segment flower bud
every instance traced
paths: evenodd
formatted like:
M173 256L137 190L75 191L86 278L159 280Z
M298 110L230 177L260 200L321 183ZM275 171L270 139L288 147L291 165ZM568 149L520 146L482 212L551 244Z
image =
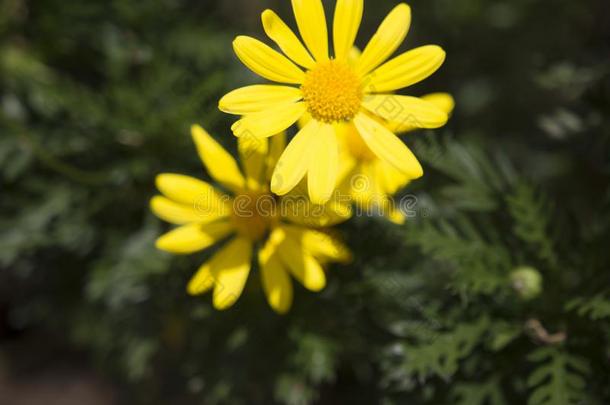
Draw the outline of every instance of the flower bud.
M516 268L510 275L511 283L513 288L522 299L529 300L538 296L542 290L542 277L538 271L532 267L526 266Z

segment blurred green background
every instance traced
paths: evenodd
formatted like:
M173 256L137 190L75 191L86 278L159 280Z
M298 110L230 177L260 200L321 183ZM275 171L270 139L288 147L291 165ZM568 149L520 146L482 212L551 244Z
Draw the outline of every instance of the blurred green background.
M217 99L229 90L258 80L239 63L231 50L232 37L245 33L264 39L259 12L271 7L294 27L289 0L250 0L196 1L180 0L104 1L0 0L0 404L378 404L549 405L610 403L610 16L610 2L603 0L412 0L413 26L401 50L429 43L442 45L449 57L434 77L408 90L413 95L446 90L454 95L458 106L448 125L441 130L416 132L404 137L422 161L426 174L402 193L412 195L411 218L400 228L378 218L357 218L339 228L356 254L352 265L331 267L328 286L320 295L298 290L290 314L280 317L268 309L255 271L238 305L226 312L213 312L209 296L190 297L185 294L186 281L208 253L177 258L154 250L153 242L166 226L151 215L148 206L157 172L179 172L205 178L187 130L192 123L200 123L228 148L235 150L229 117L217 112ZM368 0L357 44L362 47L396 1ZM330 17L334 2L324 0Z

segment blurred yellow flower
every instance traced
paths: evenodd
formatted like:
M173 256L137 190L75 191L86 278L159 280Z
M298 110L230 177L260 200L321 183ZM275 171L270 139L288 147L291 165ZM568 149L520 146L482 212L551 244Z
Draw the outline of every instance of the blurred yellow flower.
M337 124L353 123L359 136L372 153L412 180L421 176L423 171L415 156L386 126L382 125L376 117L402 125L423 128L435 128L444 125L448 118L446 113L433 104L421 98L390 94L396 90L412 85L426 78L438 69L445 59L445 53L439 46L429 45L410 50L386 62L403 41L409 28L411 16L409 6L403 3L395 7L383 21L353 66L347 62L362 19L363 0L337 0L334 16L333 31L334 57L330 57L325 13L321 0L292 0L292 5L304 46L290 28L271 10L262 12L262 21L265 32L283 52L285 56L258 40L247 36L238 36L233 43L236 54L245 65L260 76L283 85L253 85L234 90L220 99L219 108L224 112L244 116L231 127L237 137L263 138L277 134L289 127L307 112L313 117L297 134L280 157L271 180L271 190L278 195L288 194L307 174L308 192L313 203L323 203L329 200L336 186L339 173L339 143L336 133Z
M322 207L312 205L306 198L293 194L280 199L269 192L268 183L271 172L285 145L285 136L279 135L270 140L243 137L238 140L238 148L245 176L232 156L217 143L202 127L194 125L191 131L200 157L210 176L232 195L226 193L199 179L178 174L160 174L155 181L161 194L151 198L151 209L159 218L179 226L160 237L156 244L159 249L178 254L188 254L205 249L221 241L228 240L211 258L202 265L188 284L187 291L193 295L202 294L213 289L213 306L218 309L225 309L233 305L241 294L251 269L252 255L257 252L263 287L270 306L279 313L287 312L292 302L292 286L289 273L310 291L318 291L325 287L326 281L323 265L328 262L345 262L351 257L348 249L336 238L322 228L348 219L351 213L342 206L332 201Z
M404 214L391 197L411 181L410 177L373 153L359 135L357 128L351 123L337 125L336 130L340 145L340 161L341 173L338 185L340 192L349 196L351 201L356 205L360 214L378 214L386 217L396 224L403 224L405 219ZM422 96L422 99L435 105L441 110L448 114L452 112L454 105L453 97L446 93L435 93ZM418 128L406 123L392 122L378 119L380 123L387 127L395 133L400 134L411 131ZM405 201L408 205L410 201Z

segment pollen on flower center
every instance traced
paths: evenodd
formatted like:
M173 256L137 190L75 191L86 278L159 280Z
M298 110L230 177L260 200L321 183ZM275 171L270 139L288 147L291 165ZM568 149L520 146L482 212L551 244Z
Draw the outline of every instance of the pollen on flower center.
M275 197L271 194L257 193L245 193L236 196L233 201L231 220L239 233L255 242L262 239L277 220L277 206Z
M348 121L356 115L360 108L363 96L361 80L346 63L335 60L319 63L313 70L307 71L301 90L309 112L315 120L330 123Z

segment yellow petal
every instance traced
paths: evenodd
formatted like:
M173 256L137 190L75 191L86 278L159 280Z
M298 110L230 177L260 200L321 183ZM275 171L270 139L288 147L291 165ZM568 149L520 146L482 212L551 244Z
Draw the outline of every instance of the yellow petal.
M318 62L328 60L328 38L327 25L323 5L321 0L292 0L292 5L298 27L305 44Z
M269 152L267 156L267 161L266 166L267 168L266 179L270 180L274 169L280 157L286 146L286 132L281 132L271 138L269 148Z
M372 202L375 198L376 188L375 180L372 169L372 164L369 162L361 162L355 176L351 180L351 187L350 192L355 204L366 214L370 213Z
M271 10L265 10L262 14L262 21L264 29L269 38L273 40L287 56L300 65L308 69L315 67L315 62L307 50L291 29L286 25L276 13Z
M156 242L156 247L161 250L178 254L186 254L205 249L230 234L234 229L233 225L227 221L222 221L209 224L190 224L179 227L161 236Z
M276 85L253 85L237 89L223 96L219 102L219 109L226 113L238 115L244 115L261 111L283 104L287 104L296 102L302 99L301 90L295 87Z
M310 148L315 155L315 159L310 159L307 178L308 178L308 190L311 201L315 204L325 204L330 198L336 186L337 178L339 169L338 144L333 126L329 124L323 124L317 133L313 135Z
M449 115L453 111L455 104L453 97L447 93L434 93L422 96L421 99L434 105L442 111ZM387 121L387 127L395 133L400 134L414 130L418 128L411 122L399 122Z
M297 124L297 125L299 128L303 128L307 123L313 119L310 113L309 112L305 112L298 121Z
M445 125L448 119L448 115L433 104L417 97L382 94L378 95L366 95L362 104L366 109L378 116L388 121L402 125L410 125L419 128L437 128Z
M452 113L455 106L455 102L453 97L447 93L433 93L422 96L421 99L433 104L448 115Z
M290 142L280 157L272 175L271 186L272 192L279 195L284 195L294 188L301 180L304 177L309 165L309 157L311 153L310 147L312 138L319 131L321 124L313 120L298 132Z
M240 137L238 140L238 149L241 160L246 176L247 189L252 190L259 190L266 182L266 164L268 149L268 138L246 137Z
M348 64L351 66L356 66L357 63L360 58L362 53L360 49L356 46L352 46L352 47L349 51L347 58Z
M381 124L375 120L360 112L355 118L354 122L362 138L373 153L381 159L386 161L409 177L413 179L423 176L423 170L416 158L406 145L395 135Z
M210 266L210 262L208 261L201 265L195 274L190 280L187 286L187 293L191 295L197 295L202 294L208 291L213 287L215 282L215 278L211 271Z
M298 84L302 83L305 73L287 58L260 41L250 37L244 36L238 36L233 43L234 51L238 57L247 67L260 76L269 80L281 83Z
M247 280L251 266L252 250L252 243L248 238L236 237L218 252L210 261L210 267L216 281L214 286L213 299L213 304L216 309L223 310L232 306L240 296Z
M385 182L386 180L387 168L394 172L398 171L384 161L377 159L376 160L362 165L360 175L365 176L368 180L368 187L360 189L352 189L352 195L355 203L360 210L369 216L383 216L396 223L399 218L399 214L397 204L385 190L386 186ZM405 178L404 174L400 173L401 178Z
M400 225L404 224L406 219L403 213L396 207L394 207L394 208L390 210L387 216L388 219L395 224Z
M300 241L305 249L314 256L329 261L344 262L349 262L352 256L348 248L335 237L325 232L293 226L286 226L282 227L286 230L287 234Z
M201 160L206 167L211 177L232 191L237 192L244 188L245 183L244 179L234 158L219 144L199 125L193 125L191 128L191 133Z
M350 157L358 161L369 161L375 157L368 147L363 141L360 135L352 122L345 124L336 126L338 129L339 138L343 144L342 152Z
M206 209L201 209L201 207L197 205L187 205L178 203L162 196L154 196L150 202L151 209L156 216L168 222L179 225L189 223L208 223L216 220L228 214L226 210L215 211Z
M368 78L365 91L374 93L391 92L417 83L425 79L435 72L443 63L446 55L444 50L438 46L434 45L426 45L406 52L392 59L372 72Z
M355 40L361 22L363 11L363 0L337 0L335 11L333 27L334 46L335 58L344 60L347 59Z
M337 184L345 182L351 175L358 162L356 158L350 153L346 149L345 142L339 140L340 158L338 179ZM364 143L363 142L358 134L358 138L360 138L360 142ZM355 132L357 132L354 127Z
M269 236L265 244L264 249L266 254L270 255L276 252L278 248L285 239L286 237L286 233L284 227L275 227Z
M365 48L360 58L357 63L356 68L361 75L365 75L386 60L399 46L405 38L410 26L411 18L411 13L410 8L407 4L401 3L394 8L387 16L381 24L378 29Z
M324 205L317 205L312 203L305 193L295 193L294 190L288 195L281 197L281 212L283 217L292 223L308 227L320 227L331 226L348 220L352 214L349 198L343 198L344 196L339 193L333 194L333 198Z
M231 128L235 136L239 137L250 136L261 138L272 136L284 131L297 121L306 111L307 107L303 101L297 103L283 104L263 111L247 115L233 124Z
M193 209L200 215L204 216L211 215L228 215L228 209L229 197L218 192L214 187L207 183L192 177L178 174L172 174L167 173L156 176L156 185L160 192L170 199Z
M326 284L326 279L324 271L316 259L309 253L305 251L302 245L300 245L299 241L288 235L278 248L277 251L284 265L288 267L293 276L306 288L312 291L320 291Z
M393 195L401 188L407 185L410 180L406 175L387 162L382 160L378 160L375 162L381 185L380 187L382 192L389 195Z
M290 308L292 303L293 295L292 283L285 267L282 263L277 253L275 253L275 247L268 248L269 244L259 251L259 262L261 270L261 275L262 283L269 305L277 312L281 314L286 313Z
M263 287L269 304L275 311L281 314L287 313L292 305L293 295L293 289L291 280L286 269L277 255L274 255L265 262L261 262L261 275Z
M383 160L375 160L371 166L375 187L374 189L377 197L375 202L380 210L382 215L388 217L395 208L395 202L388 190L393 188L397 185L393 182L399 176L407 182L409 181L408 177ZM397 175L396 177L392 177L393 173Z

